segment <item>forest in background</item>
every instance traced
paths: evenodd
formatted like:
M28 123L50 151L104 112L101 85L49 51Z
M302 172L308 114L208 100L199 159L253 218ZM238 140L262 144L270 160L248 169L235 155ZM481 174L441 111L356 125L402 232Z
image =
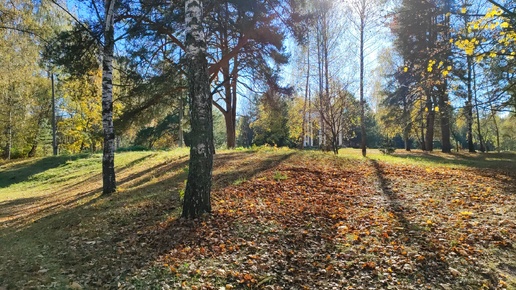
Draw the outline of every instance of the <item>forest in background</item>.
M315 147L336 151L337 147L359 147L366 142L368 148L418 148L426 151L460 149L471 151L516 150L514 50L516 17L511 2L501 2L498 6L486 1L433 1L426 6L412 0L389 2L378 0L359 0L336 4L331 1L211 1L204 24L212 90L215 146L219 148L268 144L272 146ZM13 0L0 2L0 92L0 153L4 159L52 155L53 151L53 126L56 133L56 149L61 154L100 151L104 142L102 130L102 48L104 44L101 1L35 1ZM184 59L184 3L161 1L115 1L114 29L113 111L116 148L120 150L163 149L189 145L190 122Z

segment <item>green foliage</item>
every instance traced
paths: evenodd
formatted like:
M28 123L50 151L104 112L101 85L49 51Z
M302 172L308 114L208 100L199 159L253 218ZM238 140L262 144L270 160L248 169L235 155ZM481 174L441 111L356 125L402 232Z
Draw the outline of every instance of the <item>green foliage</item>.
M134 152L143 151L147 151L150 149L146 147L141 145L133 145L135 146L124 147L118 148L117 151L118 153L123 152Z
M383 136L381 132L381 129L376 119L373 111L366 105L365 121L367 144L366 142L368 148L378 148L382 145ZM353 144L360 144L361 136L360 124L354 124L352 131L353 131L352 136L356 137L350 139Z
M151 126L142 128L136 135L134 143L137 146L142 146L150 149L163 148L169 148L173 147L177 144L179 128L179 118L177 114L168 115L160 122L155 126Z
M93 152L100 148L103 140L102 130L101 107L101 85L102 77L99 69L86 75L67 78L59 87L59 91L62 95L60 110L62 115L58 122L58 126L60 135L60 150L70 153L77 153L86 150Z
M383 154L390 154L394 153L396 149L394 145L392 140L390 138L386 137L383 141L379 149Z
M187 184L187 180L184 180L184 181L181 187L178 192L180 199L180 201L183 201L184 199L185 192Z
M239 178L233 182L234 183L232 184L237 186L247 181L248 180L244 177L240 177L242 178Z
M288 176L285 174L279 171L275 171L273 177L274 180L278 182L284 180L288 179Z
M500 129L501 140L500 144L501 146L500 150L516 151L516 115L512 115L505 118L501 120Z
M65 73L75 77L81 77L97 70L100 64L99 61L99 45L89 32L80 24L75 24L71 30L63 31L61 32L48 42L43 51L43 59L52 67L61 67Z
M0 151L3 157L17 158L26 157L29 152L36 151L43 122L48 117L49 109L49 88L50 82L46 77L44 70L39 66L40 59L41 44L33 33L39 24L44 32L48 27L48 22L41 18L40 13L33 13L37 5L28 1L22 1L14 0L0 3L1 26L0 33L0 81L0 129Z
M215 109L214 108L212 112L213 116L213 128L214 140L214 144L216 148L222 148L226 146L227 134L226 130L224 117L220 111Z
M296 145L301 143L303 140L302 132L303 120L303 113L305 104L304 97L294 96L289 103L288 110L288 123L289 137Z
M239 146L247 148L251 146L254 138L254 132L251 127L251 116L247 115L237 118L237 128L236 132L237 136L237 141L236 139L237 146ZM239 147L235 148L238 149Z
M252 128L254 133L253 143L259 146L264 144L280 146L290 146L294 144L289 138L288 115L288 105L283 96L279 94L269 91L262 96L259 102L257 115L257 119L251 123L250 128Z

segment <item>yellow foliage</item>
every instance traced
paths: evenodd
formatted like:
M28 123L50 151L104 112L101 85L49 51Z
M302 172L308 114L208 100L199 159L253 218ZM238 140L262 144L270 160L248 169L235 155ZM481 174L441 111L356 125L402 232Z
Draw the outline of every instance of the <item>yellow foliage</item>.
M502 11L499 7L493 6L488 10L488 11L485 16L485 18L491 18L502 15L503 12Z
M428 66L427 69L428 72L432 72L433 70L433 66L435 65L436 61L434 60L429 60Z
M491 48L491 51L484 51L485 55L478 56L474 59L478 62L483 61L485 57L497 57L499 51L503 50L503 47L514 47L516 40L516 32L509 29L511 25L509 20L503 16L503 12L499 7L493 6L488 9L484 17L481 17L469 23L467 28L467 32L470 33L476 30L491 30L494 32L493 39L499 43L498 47ZM464 50L467 55L473 55L477 46L479 46L481 42L485 42L485 39L479 40L474 38L472 39L460 39L455 42L456 46ZM467 9L462 8L462 12Z
M91 76L85 76L80 78L68 80L63 86L63 91L64 105L62 109L66 112L65 116L59 125L60 130L66 137L62 145L65 150L71 153L76 153L87 148L98 149L102 141L101 90L101 85L102 79L100 70L91 73Z

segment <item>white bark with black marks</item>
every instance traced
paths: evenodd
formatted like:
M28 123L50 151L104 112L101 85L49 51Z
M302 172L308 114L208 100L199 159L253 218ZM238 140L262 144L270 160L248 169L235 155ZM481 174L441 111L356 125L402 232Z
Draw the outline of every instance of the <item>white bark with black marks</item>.
M205 213L211 213L211 195L210 197L214 149L213 142L213 133L212 104L209 80L207 56L206 55L206 44L202 27L202 1L196 0L187 0L185 4L186 40L187 75L191 114L191 142L189 168L188 178L184 196L182 217L191 219L196 218Z
M104 28L104 41L102 67L102 118L104 142L102 165L103 185L103 194L110 194L116 191L116 182L114 166L115 142L115 136L113 122L113 66L114 44L114 8L115 0L105 0L105 7L106 10Z

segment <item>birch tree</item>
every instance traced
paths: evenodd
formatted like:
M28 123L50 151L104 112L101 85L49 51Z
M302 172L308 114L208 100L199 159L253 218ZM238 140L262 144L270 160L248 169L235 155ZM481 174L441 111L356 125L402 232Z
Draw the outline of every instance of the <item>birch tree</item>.
M185 3L185 16L186 38L185 43L186 51L188 88L191 112L191 140L189 170L187 183L185 191L182 214L182 218L196 218L203 214L211 212L211 198L210 196L214 149L213 144L213 128L212 105L205 38L202 25L203 21L203 1L199 0L187 0Z
M375 28L376 31L378 27L381 27L380 22L381 17L380 13L380 9L382 6L384 1L380 0L354 0L349 3L351 14L351 23L353 23L357 31L359 40L359 65L360 69L359 86L360 114L361 142L361 150L364 157L366 156L366 143L367 138L366 134L365 117L365 111L366 103L364 94L365 78L365 61L367 46L367 42L372 38L368 33L368 29Z
M113 122L113 63L114 45L115 41L114 36L114 20L115 0L105 0L105 7L104 32L104 40L102 64L102 118L104 141L102 164L103 186L103 194L109 194L116 191L116 180L114 166L115 136Z

